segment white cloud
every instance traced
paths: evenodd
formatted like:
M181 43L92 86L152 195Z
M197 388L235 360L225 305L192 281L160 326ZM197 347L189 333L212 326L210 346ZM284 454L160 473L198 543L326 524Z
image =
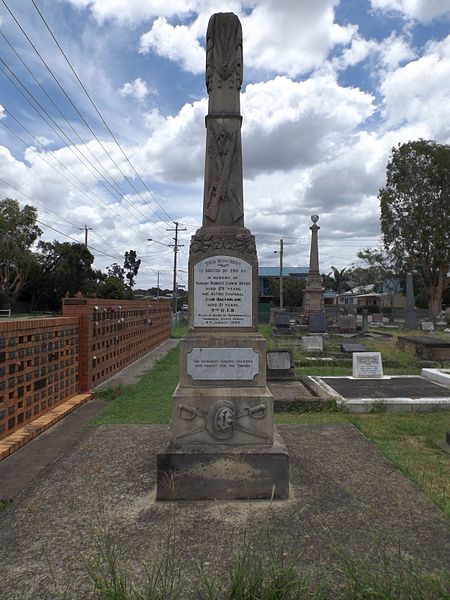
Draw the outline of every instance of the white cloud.
M402 16L407 19L414 19L420 22L426 23L431 21L436 18L450 16L450 0L370 0L372 8L381 11L401 13Z
M169 17L179 14L186 14L195 9L198 3L198 0L164 0L164 2L156 0L68 0L73 5L81 9L89 8L96 20L100 23L110 20L121 22L133 25L156 16L164 16Z
M144 100L149 93L148 87L146 83L142 78L138 77L134 81L125 83L120 90L120 94L124 97L132 97L139 101Z
M383 108L387 128L399 127L403 125L409 125L417 128L418 133L426 137L431 137L442 142L450 142L450 94L448 82L450 81L450 36L441 41L429 44L424 54L419 58L387 74L380 87L380 91L383 95Z
M389 37L383 40L379 45L380 59L383 68L390 70L395 69L400 65L415 58L416 54L404 37L398 36L393 32Z
M277 0L260 0L252 3L252 11L248 14L242 11L246 3L234 2L232 8L240 15L244 34L244 47L245 65L269 72L285 73L290 76L295 76L313 69L321 65L331 49L338 45L348 44L357 31L353 25L342 26L334 22L334 10L337 0L317 0L313 2L298 2L298 0L286 0L281 3ZM186 70L195 73L203 73L205 60L203 45L207 22L214 8L209 5L204 6L203 2L198 2L196 9L197 16L190 24L171 25L165 17L161 16L154 21L150 30L141 36L140 50L143 54L152 51L164 57L177 62Z
M265 0L257 3L251 14L242 18L245 43L245 64L271 72L285 73L292 77L316 68L320 65L334 46L349 43L356 30L354 26L342 26L334 22L334 7L337 3L336 0L317 0L313 2L300 2L296 0L287 0L283 2L276 0Z
M171 26L165 18L160 17L154 21L151 30L141 36L140 45L140 52L145 54L152 50L161 56L180 63L183 69L195 73L199 73L204 70L205 60L205 52L196 38L194 29L190 26L182 25Z
M6 118L6 112L3 106L1 104L0 106L0 119Z

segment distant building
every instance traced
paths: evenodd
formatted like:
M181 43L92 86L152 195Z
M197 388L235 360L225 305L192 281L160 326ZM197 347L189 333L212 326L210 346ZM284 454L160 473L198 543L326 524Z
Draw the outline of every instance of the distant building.
M278 266L271 267L259 266L258 269L258 290L259 302L271 302L273 299L269 284L269 279L274 278L279 279L280 274L280 270ZM283 266L283 279L290 277L294 277L305 281L309 271L308 267L295 267Z
M370 308L381 311L385 308L404 308L406 305L406 296L395 287L392 282L386 281L379 287L380 291L375 291L377 285L373 284L353 288L341 294L337 294L337 304L342 307L355 309L362 308Z

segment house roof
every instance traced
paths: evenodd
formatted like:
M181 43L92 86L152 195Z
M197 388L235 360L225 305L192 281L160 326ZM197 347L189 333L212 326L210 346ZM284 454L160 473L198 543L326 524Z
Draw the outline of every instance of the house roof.
M283 277L294 276L304 276L308 275L309 271L309 267L293 267L283 266ZM278 266L258 266L258 277L279 277L280 273L280 270Z

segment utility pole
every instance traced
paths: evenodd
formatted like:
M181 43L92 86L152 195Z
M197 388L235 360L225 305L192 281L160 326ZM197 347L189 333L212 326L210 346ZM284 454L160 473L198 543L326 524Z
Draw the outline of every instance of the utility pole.
M158 269L157 274L157 300L159 300L159 293L160 283L159 278L160 272Z
M174 248L174 256L173 279L173 313L177 313L177 255L179 248L185 246L178 244L178 235L179 231L187 231L187 228L180 228L178 222L174 221L175 229L167 229L166 231L175 231L175 237L173 238L175 243L169 246Z
M283 239L280 239L280 247L279 251L274 251L274 253L279 253L280 262L279 269L279 289L280 305L280 309L283 309L284 302L283 297L283 258L284 246Z
M283 303L284 305L283 298L283 249L284 251L283 243L283 239L280 239L280 248L279 252L280 256L280 277L279 286L280 304L280 308L283 309Z
M85 223L84 228L80 228L78 229L85 232L85 240L84 244L87 248L88 244L88 231L92 230L92 228L88 228L86 224Z

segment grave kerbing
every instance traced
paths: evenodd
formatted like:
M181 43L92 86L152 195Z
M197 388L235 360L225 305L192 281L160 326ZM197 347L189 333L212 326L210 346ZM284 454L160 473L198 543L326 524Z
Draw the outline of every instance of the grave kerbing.
M242 34L240 20L232 13L217 13L210 18L207 33L206 82L209 98L206 132L205 178L202 226L191 239L189 262L189 330L180 343L180 380L172 398L171 440L167 448L158 454L157 500L252 499L287 498L289 482L288 454L273 426L273 398L266 384L266 346L264 338L257 332L257 256L254 236L244 225L241 140L240 89L242 81Z

